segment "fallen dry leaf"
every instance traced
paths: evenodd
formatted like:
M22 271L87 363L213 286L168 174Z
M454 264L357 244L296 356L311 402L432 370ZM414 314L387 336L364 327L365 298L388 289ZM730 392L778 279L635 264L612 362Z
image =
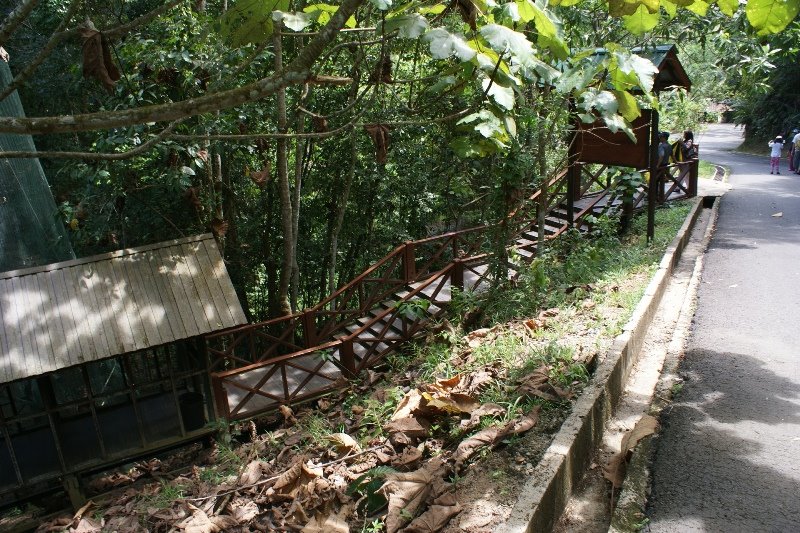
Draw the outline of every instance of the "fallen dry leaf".
M400 401L398 405L390 419L392 421L409 417L419 408L422 398L420 391L416 389L410 389Z
M349 533L350 529L347 520L351 511L350 506L344 506L338 513L325 515L323 514L317 514L302 528L301 533Z
M241 475L239 481L239 485L249 486L255 483L261 479L263 472L264 463L260 460L254 460L247 465Z
M403 531L403 533L438 533L450 520L450 519L461 511L461 507L453 493L447 493L435 499L430 507L423 513L411 522Z
M540 410L540 406L536 405L531 412L526 415L517 418L509 422L503 426L492 426L484 429L472 436L461 442L452 456L455 462L455 467L456 473L460 471L466 461L479 449L485 446L493 446L509 435L513 435L522 433L534 427L538 420Z
M441 458L436 456L421 468L409 473L395 472L386 475L386 480L379 490L388 500L388 509L385 521L386 533L395 533L405 525L417 512L432 492L434 487L434 481L437 476L441 477L444 464Z
M627 465L633 450L641 439L654 433L658 424L657 420L653 417L649 415L644 415L636 424L633 429L625 434L622 439L620 448L620 452L614 455L603 469L604 476L611 482L614 488L618 488L622 486L625 476Z
M176 526L188 533L215 533L220 532L237 525L237 521L232 516L213 516L209 517L204 511L188 503L188 505L193 514Z
M360 445L349 435L345 433L336 433L328 436L327 439L336 446L337 453L344 454L361 451Z
M259 514L259 509L257 504L253 500L243 501L231 503L229 507L232 516L240 525L248 522L254 518Z
M469 429L476 426L480 423L480 418L484 416L501 416L506 413L506 409L497 404L492 403L488 403L482 405L471 413L470 418L461 421L460 425L462 429Z

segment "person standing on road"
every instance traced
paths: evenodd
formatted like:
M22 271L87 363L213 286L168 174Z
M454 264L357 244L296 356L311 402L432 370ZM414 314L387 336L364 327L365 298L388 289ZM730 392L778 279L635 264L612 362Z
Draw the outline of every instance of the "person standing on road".
M793 161L794 173L800 174L800 131L794 135L792 140L793 148Z
M771 149L770 158L770 173L780 174L779 165L782 150L783 146L783 139L781 135L777 135L774 140L769 141L768 145Z
M793 139L796 134L800 133L799 129L795 128L787 135L788 149L787 158L790 172L794 172L796 169L794 165L794 158L795 148L794 144ZM792 139L792 142L789 142L788 139Z

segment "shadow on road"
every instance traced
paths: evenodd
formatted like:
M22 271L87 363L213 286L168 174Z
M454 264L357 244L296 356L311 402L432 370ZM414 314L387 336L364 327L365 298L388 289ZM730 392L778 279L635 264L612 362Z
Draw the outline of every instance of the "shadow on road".
M664 413L657 443L652 493L648 503L647 515L653 520L648 529L653 532L694 531L796 531L800 502L797 497L798 475L792 471L791 459L797 452L798 444L793 425L800 424L800 389L795 381L775 373L762 362L752 356L697 349L687 352L682 372L690 385L677 395L673 406ZM783 436L770 442L753 440L762 424L782 427L777 430ZM720 371L727 374L726 379L720 379Z

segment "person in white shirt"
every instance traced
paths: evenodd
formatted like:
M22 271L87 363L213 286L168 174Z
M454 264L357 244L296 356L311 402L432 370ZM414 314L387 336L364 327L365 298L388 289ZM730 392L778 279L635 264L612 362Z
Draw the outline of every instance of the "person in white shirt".
M792 139L792 143L794 147L793 164L795 174L800 174L800 149L798 149L800 146L800 132L796 133Z
M780 174L779 165L782 150L783 146L783 139L781 135L777 135L774 140L769 141L768 145L771 149L770 160L770 173Z

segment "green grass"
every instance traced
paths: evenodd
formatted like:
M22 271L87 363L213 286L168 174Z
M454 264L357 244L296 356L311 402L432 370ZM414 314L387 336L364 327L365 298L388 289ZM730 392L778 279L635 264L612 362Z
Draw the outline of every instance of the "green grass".
M713 179L716 174L716 165L709 162L701 159L699 162L698 177L702 179Z

